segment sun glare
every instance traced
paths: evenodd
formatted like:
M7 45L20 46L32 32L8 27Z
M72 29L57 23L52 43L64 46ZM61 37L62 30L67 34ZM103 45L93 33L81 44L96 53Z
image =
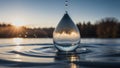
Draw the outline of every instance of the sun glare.
M12 25L19 27L21 26L25 26L25 21L21 19L16 18L12 23Z

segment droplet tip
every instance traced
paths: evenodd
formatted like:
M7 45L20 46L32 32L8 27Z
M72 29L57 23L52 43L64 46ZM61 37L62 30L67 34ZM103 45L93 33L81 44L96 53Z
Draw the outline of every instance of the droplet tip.
M65 14L68 14L68 11L65 11Z

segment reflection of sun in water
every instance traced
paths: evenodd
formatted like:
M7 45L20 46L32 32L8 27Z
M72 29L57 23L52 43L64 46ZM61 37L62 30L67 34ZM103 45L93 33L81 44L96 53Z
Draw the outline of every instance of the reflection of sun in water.
M22 47L18 44L21 44L23 40L22 38L13 38L13 42L16 44L17 44L14 48L15 51L21 51Z
M73 62L78 60L78 57L74 55L71 55L70 59L71 63L69 64L72 66L69 68L79 68L79 66L78 66L74 63L72 63Z
M71 62L71 67L69 68L78 68L76 64L72 63Z
M15 51L21 51L22 47L18 44L20 44L24 41L23 40L22 38L13 38L13 42L16 44L17 44L14 48Z
M16 57L12 60L17 61L22 61L20 58L22 57L18 54L15 54L14 57Z
M14 43L19 45L20 44L24 41L23 40L22 38L13 38L13 41Z
M20 45L16 45L14 48L15 51L20 52L22 48Z
M15 52L16 51L19 52L22 51L22 46L18 45L20 44L24 41L23 40L22 38L13 38L13 42L16 44L18 44L13 48ZM18 54L15 54L14 57L14 61L22 61L20 58L22 57Z

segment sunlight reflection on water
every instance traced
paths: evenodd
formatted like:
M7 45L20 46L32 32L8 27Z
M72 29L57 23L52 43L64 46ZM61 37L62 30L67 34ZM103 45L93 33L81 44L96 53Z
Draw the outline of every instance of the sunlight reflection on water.
M44 44L53 43L53 39L51 38L1 38L0 40L0 44L2 45L6 45L10 44L8 45L13 44L17 44L15 43L20 44L42 44L46 43ZM110 44L120 44L120 39L119 38L117 39L100 39L96 38L98 39L94 38L82 38L81 41L81 43L97 43Z
M19 45L16 45L14 48L14 50L20 52L22 49L23 48Z
M19 58L22 57L18 54L15 54L14 58L15 57L13 60L14 61L23 61Z
M81 53L76 55L77 54L67 55L63 55L56 51L55 52L53 47L52 41L52 37L51 39L49 38L11 38L7 39L8 38L4 39L0 39L0 68L1 68L1 65L4 65L4 68L9 67L15 66L17 67L21 66L25 68L33 66L34 64L40 66L39 68L41 68L41 65L45 64L45 66L47 66L50 68L57 68L55 67L61 68L65 68L63 67L70 68L84 68L81 63L86 64L84 65L94 64L98 63L97 64L98 67L102 65L109 65L114 66L118 65L119 67L120 55L120 39L82 39L81 47L83 47L83 50L87 52L85 52ZM109 62L112 64L108 64ZM52 65L47 65L49 64L51 64ZM79 51L79 50L80 49L76 50ZM27 67L24 67L25 65ZM6 44L9 43L11 44ZM107 64L103 64L104 63L105 63ZM85 50L84 48L85 46ZM80 61L80 65L79 63ZM116 68L115 66L114 68ZM37 44L34 44L35 43ZM51 44L48 44L49 43ZM29 64L30 63L32 64Z
M23 38L13 38L13 42L18 45L22 43L23 42Z
M13 50L19 52L23 51L22 50L22 46L19 45L23 42L23 38L13 38L13 42L17 45L15 46L14 46ZM22 61L20 58L22 57L18 54L15 54L14 57L13 61Z

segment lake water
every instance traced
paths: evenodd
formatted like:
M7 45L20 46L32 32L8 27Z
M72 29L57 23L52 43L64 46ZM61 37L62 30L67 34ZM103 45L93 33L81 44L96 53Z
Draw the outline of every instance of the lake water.
M43 44L46 43L44 44L49 43L53 43L53 42L52 38L1 38L0 40L0 44L17 44L15 43L24 44ZM103 39L89 38L83 38L85 39L81 39L81 43L97 43L110 44L120 44L120 39Z
M51 38L4 38L6 39L2 38L4 39L0 39L0 68L36 68L104 68L116 68L116 67L120 68L120 39L103 39L87 38L81 39L81 43L79 47L77 48L76 52L72 52L68 53L67 54L62 52L58 52L54 47L53 42Z

